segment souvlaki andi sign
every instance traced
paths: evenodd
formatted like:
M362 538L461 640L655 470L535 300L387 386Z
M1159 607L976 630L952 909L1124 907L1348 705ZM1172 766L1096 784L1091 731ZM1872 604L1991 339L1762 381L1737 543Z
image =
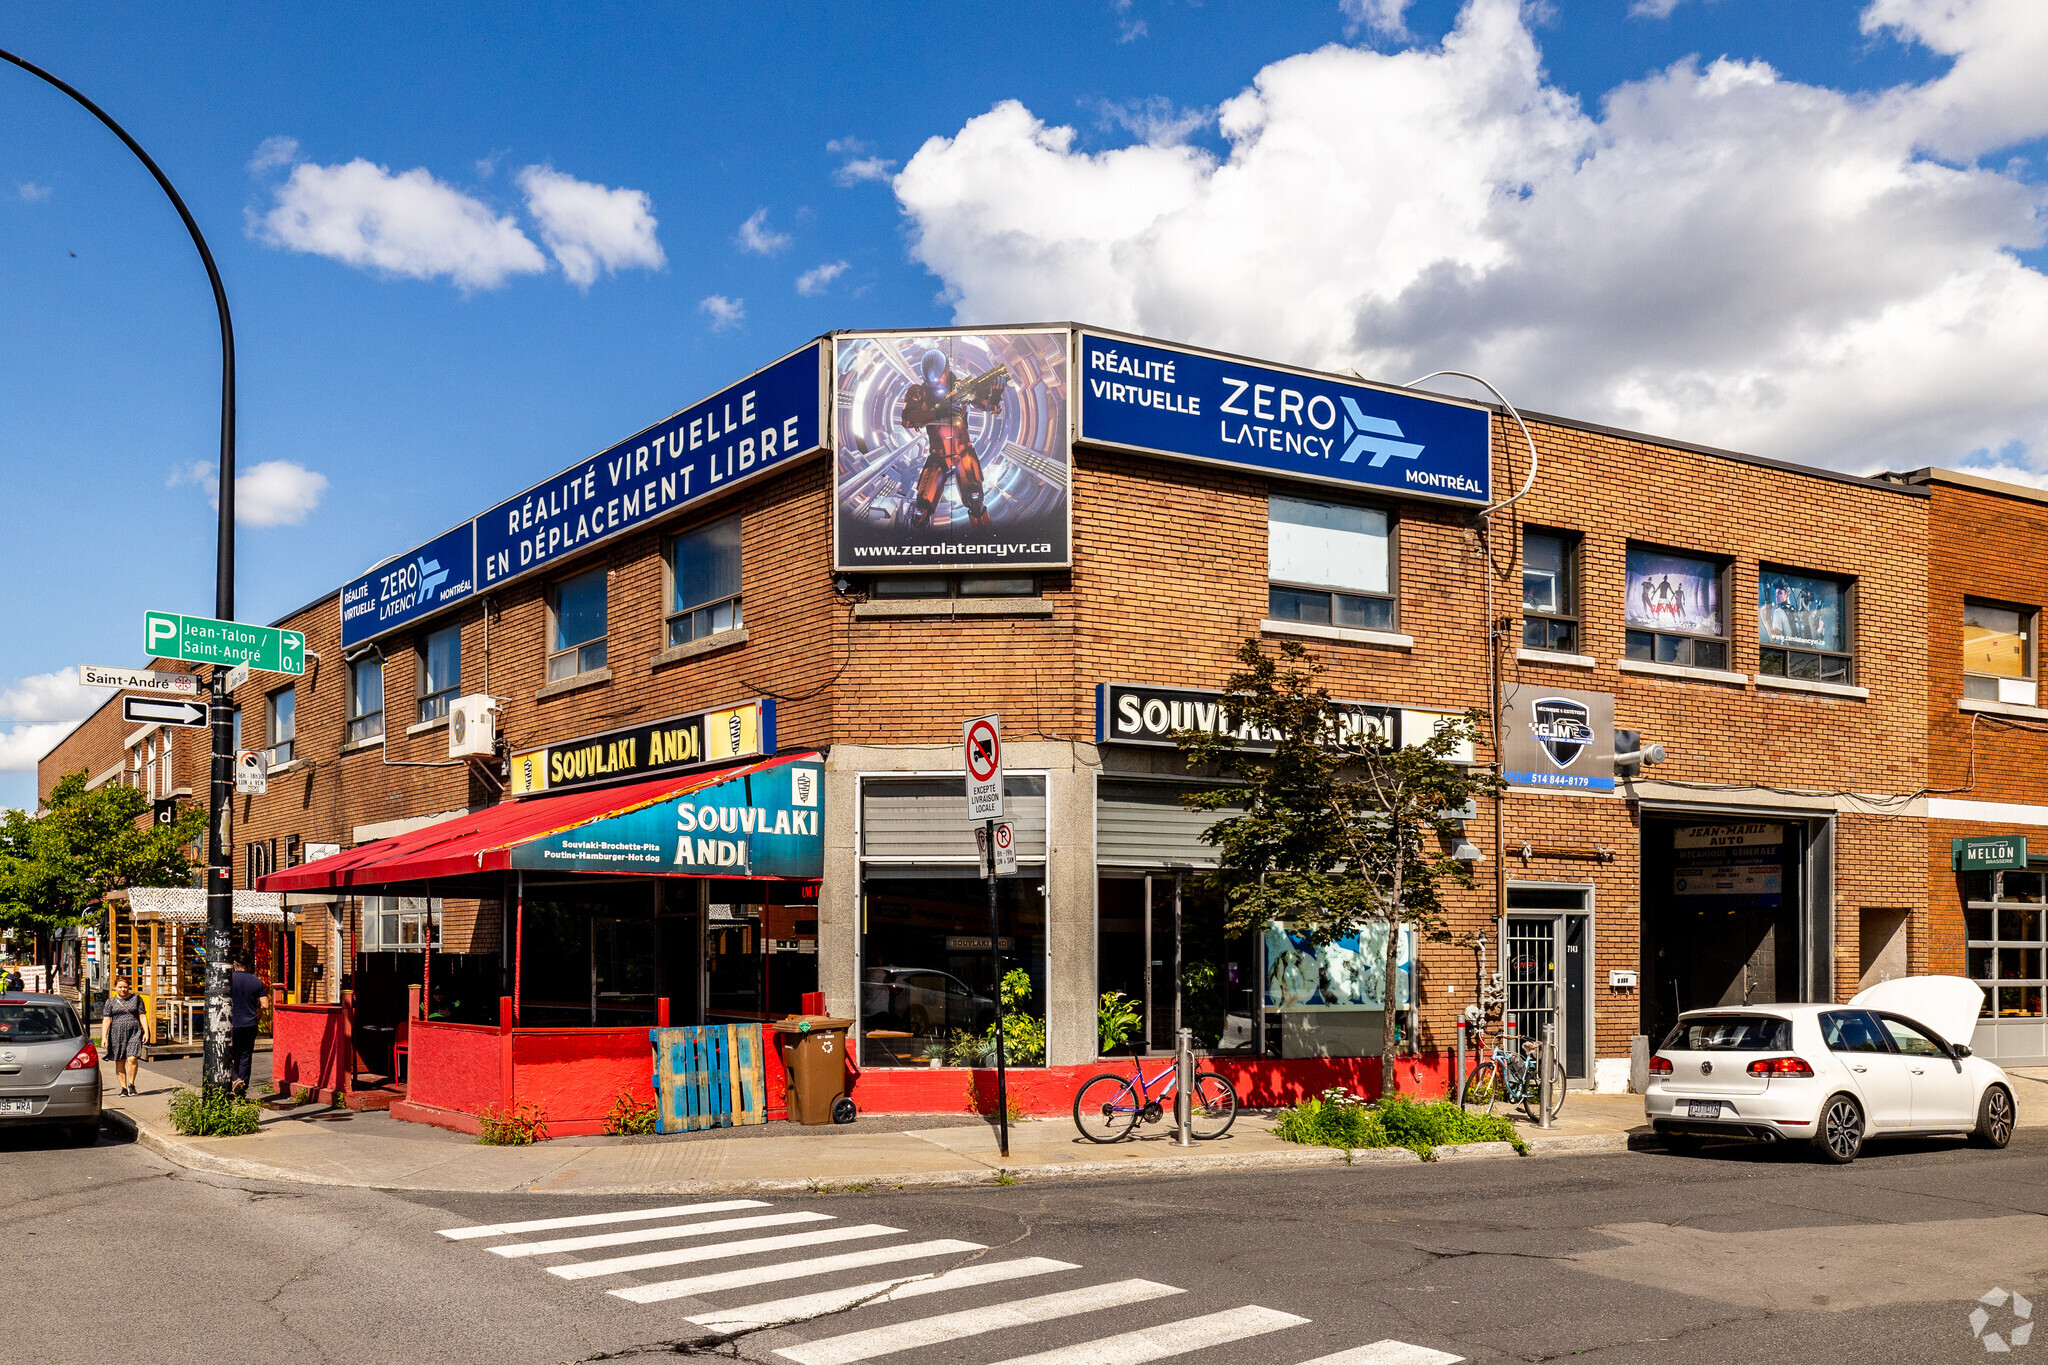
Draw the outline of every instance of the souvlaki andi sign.
M1370 487L1423 498L1484 505L1490 498L1490 413L1480 405L1131 338L1082 331L1076 390L1079 440L1093 444L1210 463L1238 466L1336 484Z
M640 874L816 879L822 876L822 764L811 754L797 760L773 762L670 795L657 802L518 845L510 851L510 865L517 869Z

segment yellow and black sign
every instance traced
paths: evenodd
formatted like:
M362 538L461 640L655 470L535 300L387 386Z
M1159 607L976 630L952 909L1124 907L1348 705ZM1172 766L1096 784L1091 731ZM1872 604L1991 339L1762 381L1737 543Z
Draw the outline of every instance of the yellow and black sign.
M518 797L585 787L770 754L775 751L775 703L769 698L574 739L512 756L511 793Z

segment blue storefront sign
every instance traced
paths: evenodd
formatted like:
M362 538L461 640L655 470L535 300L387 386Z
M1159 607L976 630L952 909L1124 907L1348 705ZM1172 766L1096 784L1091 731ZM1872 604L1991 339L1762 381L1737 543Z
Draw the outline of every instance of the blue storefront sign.
M585 548L774 472L825 445L828 348L817 341L505 502L407 556L387 562L343 588L342 641L347 648L413 622L475 593L491 591ZM448 566L459 550L460 567L431 592L405 585L428 558Z
M1490 500L1490 414L1481 406L1378 389L1369 385L1114 336L1082 332L1077 394L1079 439L1083 442L1440 500L1483 505Z
M798 760L755 771L675 796L643 808L579 826L514 846L509 864L517 869L644 874L819 879L822 875L822 763Z
M346 647L417 620L470 595L474 588L474 523L466 523L402 558L387 562L344 588L341 600L343 642Z

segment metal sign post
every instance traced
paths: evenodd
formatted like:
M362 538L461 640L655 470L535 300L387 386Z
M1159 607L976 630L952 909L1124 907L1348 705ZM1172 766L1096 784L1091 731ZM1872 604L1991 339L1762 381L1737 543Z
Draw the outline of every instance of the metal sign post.
M1001 940L997 874L997 823L1004 814L999 716L991 714L969 720L963 727L964 762L968 819L983 826L981 832L988 897L994 1006L997 1085L996 1108L1000 1157L1009 1158L1006 1058L1003 1029Z
M1552 1072L1554 1051L1555 1024L1545 1023L1542 1028L1542 1038L1539 1056L1540 1074L1539 1101L1539 1127L1546 1130L1551 1127L1550 1119L1553 1096Z
M1193 1036L1190 1028L1177 1029L1176 1042L1176 1084L1174 1102L1176 1133L1176 1146L1192 1147L1192 1106L1194 1078Z

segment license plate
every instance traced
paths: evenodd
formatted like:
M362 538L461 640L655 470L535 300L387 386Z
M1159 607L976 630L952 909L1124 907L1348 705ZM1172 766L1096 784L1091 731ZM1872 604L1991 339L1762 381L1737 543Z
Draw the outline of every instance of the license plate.
M1688 1101L1687 1117L1695 1119L1719 1119L1721 1111L1721 1104L1717 1102Z
M26 1098L0 1098L0 1114L7 1114L11 1113L26 1114L31 1113L33 1109L33 1102Z

